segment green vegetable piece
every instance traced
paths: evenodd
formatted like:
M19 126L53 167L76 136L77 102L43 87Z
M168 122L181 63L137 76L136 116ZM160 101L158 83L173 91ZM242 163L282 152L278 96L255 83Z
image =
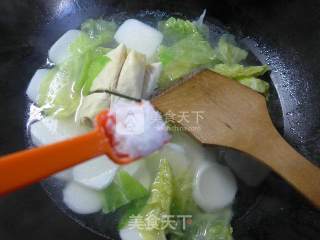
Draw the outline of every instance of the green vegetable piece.
M161 223L161 219L166 215L170 215L170 208L172 199L173 189L173 177L171 168L169 162L165 159L160 159L159 171L151 187L151 195L146 205L141 213L145 222L146 230L140 230L144 240L160 240L165 239L165 232ZM152 226L149 228L150 221L153 222ZM156 220L156 222L152 221Z
M85 59L77 58L69 58L68 60L52 69L49 73L47 77L41 82L39 94L39 104L46 114L55 116L56 117L67 117L72 115L75 111L79 103L80 99L80 94L74 90L74 84L76 79L79 79L82 73L82 70Z
M144 210L144 214L149 214L155 210L159 213L162 214L169 213L170 209L171 201L172 200L173 184L172 186L173 178L172 171L170 166L168 160L164 159L160 159L159 171L151 187L151 195Z
M258 78L257 77L262 75L268 71L269 70L268 66L264 65L260 66L252 66L246 67L242 65L236 64L231 65L223 64L218 64L213 67L209 68L212 70L220 74L238 81L242 84L256 91L264 94L267 95L269 88L269 83L266 82Z
M93 82L98 75L103 69L105 66L110 60L107 56L99 56L92 61L88 70L88 72L85 84L84 83L83 93L84 95L88 95L90 92L91 87Z
M88 34L91 39L95 39L104 38L104 42L106 38L107 39L109 40L110 36L113 36L114 35L117 28L117 27L116 23L112 21L108 21L101 19L93 20L95 19L88 19L88 20L81 24L81 31L82 31Z
M101 44L91 39L90 38L87 33L82 32L80 36L69 46L69 51L70 51L72 55L81 55L85 53L89 50L91 50Z
M199 24L185 20L171 17L168 20L160 22L158 26L159 30L164 34L164 44L166 45L160 47L158 57L164 67L159 83L160 90L168 87L177 79L191 72L196 68L203 67L210 65L215 58L214 51L207 40L207 27L203 24L199 25Z
M175 215L188 214L192 214L199 211L199 209L193 199L192 193L194 174L192 167L190 167L182 174L181 175L174 178L173 187L173 198L171 206L171 213Z
M137 216L142 210L146 204L148 200L149 196L147 196L133 201L124 207L125 208L121 215L121 217L120 221L118 225L118 229L120 230L124 228L128 225L129 221L132 216Z
M217 52L217 57L222 63L229 64L237 64L246 59L247 55L248 55L247 51L244 50L236 46L235 43L234 36L228 34L224 34L219 40L218 45L216 50Z
M98 47L100 48L97 48L93 51L88 51L85 55L84 53L84 58L88 60L84 66L82 70L82 74L80 79L81 80L76 82L75 87L75 91L80 91L83 87L83 92L81 92L85 95L87 95L90 93L90 89L92 84L94 80L103 69L110 60L106 55L109 50L110 52L110 49L106 48Z
M104 46L112 42L117 26L114 22L110 22L100 19L97 20L89 19L81 25L81 29L82 33L75 41L75 42L70 45L70 50L72 54L84 54L87 50L92 50L100 46Z
M187 20L172 17L168 19L169 20L159 22L158 28L163 34L165 43L170 45L171 44L181 40L184 38L192 36L204 37L204 34L202 34L201 29L195 24Z
M214 239L217 240L232 240L232 228L230 223L232 216L231 210L227 209L219 213L209 214L200 214L195 216L192 220L191 226L187 230L184 239L189 240L197 239L210 240Z
M103 212L106 213L112 212L136 199L142 198L148 195L148 191L144 188L142 184L123 170L118 172L113 181L111 185L106 188L103 193Z
M187 74L191 73L195 69L201 67L205 67L215 60L215 53L209 42L205 40L201 37L197 35L192 35L183 39L169 47L162 46L159 51L159 58L163 65L163 70L162 75L159 81L159 87L162 89L169 87L174 81L182 77Z
M93 81L108 62L109 58L105 56L103 51L97 49L93 51L88 51L81 55L74 55L60 65L58 65L51 70L46 78L41 82L39 94L39 99L38 103L48 115L53 115L57 117L67 117L72 115L76 110L80 100L81 89L84 88L83 93L87 95L91 87Z
M238 79L239 82L244 85L256 91L265 94L266 96L269 90L269 84L266 82L258 78L252 77L248 77L250 78L244 78Z
M266 73L269 69L267 65L257 66L250 66L246 67L242 65L236 64L231 65L223 64L217 64L212 68L210 69L218 73L227 77L235 79L251 77L257 77L262 75Z
M87 76L91 61L92 61L92 55L90 51L88 51L82 55L82 58L83 62L82 67L80 70L80 75L78 79L75 79L74 90L79 93L81 90L87 79Z
M220 212L212 213L211 214L203 213L194 214L192 217L191 222L186 224L186 228L183 230L183 224L180 220L177 230L171 231L171 239L176 240L192 240L196 239L209 240L232 240L232 228L230 224L231 219L232 215L231 209L225 209Z

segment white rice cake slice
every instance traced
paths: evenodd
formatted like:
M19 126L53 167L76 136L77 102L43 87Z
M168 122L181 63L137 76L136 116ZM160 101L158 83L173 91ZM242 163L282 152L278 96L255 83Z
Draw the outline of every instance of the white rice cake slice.
M102 198L100 193L94 190L85 187L78 184L74 182L69 182L63 190L63 201L66 206L74 212L80 214L91 214L100 211L102 208Z
M91 129L89 128L77 125L72 118L68 119L59 120L52 117L47 117L43 119L32 124L30 127L31 138L34 144L38 146L49 144L68 139L88 132Z
M127 48L132 49L147 56L147 60L153 57L161 43L163 39L163 34L156 29L142 22L135 19L128 19L120 26L115 35L115 40L119 43L125 44Z
M60 64L70 57L71 54L69 49L71 44L79 37L83 34L80 30L74 30L74 29L68 31L59 38L53 45L50 49L49 52L49 58L52 62L56 64Z
M97 157L91 160L78 165L73 168L72 172L74 181L75 181L87 187L91 188L95 190L101 190L105 188L111 184L118 170L119 166L110 160L107 156L103 155L104 156Z
M26 93L29 98L32 102L37 103L38 99L40 86L42 81L47 75L49 71L49 69L38 69L33 76L28 86Z

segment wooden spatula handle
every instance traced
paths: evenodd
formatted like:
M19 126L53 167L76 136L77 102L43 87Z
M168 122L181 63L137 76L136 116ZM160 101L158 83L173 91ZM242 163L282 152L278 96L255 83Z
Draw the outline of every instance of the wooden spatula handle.
M169 113L177 123L183 127L200 142L204 144L230 147L250 154L269 166L314 203L318 207L320 207L320 169L312 164L292 148L278 133L274 127L270 118L266 104L265 97L240 84L236 81L227 78L211 71L205 70L195 75L190 79L183 82L169 89L160 95L151 100L155 107L164 114ZM202 119L190 118L183 120L176 118L183 113L200 112L204 113Z
M269 129L269 131L265 131L260 137L258 142L255 143L255 145L243 150L270 166L273 169L281 176L288 181L291 185L297 189L313 203L316 207L320 208L320 168L314 165L300 154L284 140L278 132L274 129Z

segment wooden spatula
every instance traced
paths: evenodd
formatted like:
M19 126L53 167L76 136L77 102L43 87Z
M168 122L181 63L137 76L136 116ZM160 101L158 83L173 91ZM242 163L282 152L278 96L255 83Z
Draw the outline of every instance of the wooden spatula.
M320 169L312 164L290 146L281 136L275 128L272 122L267 109L265 97L242 85L234 81L208 70L206 70L197 74L190 79L178 85L171 88L159 96L153 99L153 103L158 110L164 114L169 113L172 119L177 122L199 141L204 144L225 146L245 152L267 165L286 180L312 202L315 206L320 207ZM193 113L201 113L201 117L195 117ZM184 119L180 115L185 115Z

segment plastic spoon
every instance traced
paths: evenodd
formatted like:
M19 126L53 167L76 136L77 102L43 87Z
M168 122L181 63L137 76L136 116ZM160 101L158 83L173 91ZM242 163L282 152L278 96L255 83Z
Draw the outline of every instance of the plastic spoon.
M53 174L97 156L105 154L116 163L121 164L126 164L132 162L134 159L118 156L113 150L110 143L110 139L106 134L104 126L107 112L102 112L97 117L97 126L95 130L84 135L57 143L48 145L41 147L23 151L5 156L0 158L0 195L3 195L25 186L41 180Z

